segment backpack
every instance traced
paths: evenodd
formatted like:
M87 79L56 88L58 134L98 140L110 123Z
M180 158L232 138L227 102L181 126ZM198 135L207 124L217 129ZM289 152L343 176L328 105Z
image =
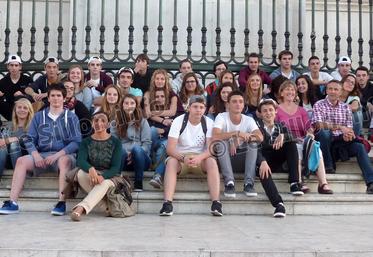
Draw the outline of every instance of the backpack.
M312 139L312 138L308 136L304 139L303 148L303 158L304 174L307 178L312 172L312 174L316 174L316 172L319 166L320 156L319 151L320 153L320 142L317 141Z
M182 124L179 135L181 135L185 129L187 125L189 116L189 112L185 113ZM206 118L203 114L201 121L201 123L204 135L205 135L205 139L206 137L207 129Z
M128 217L132 216L136 214L136 212L132 205L133 199L131 194L132 190L131 185L127 177L122 176L118 176L111 179L116 186L109 189L106 194L109 213L111 217L117 217L121 218Z

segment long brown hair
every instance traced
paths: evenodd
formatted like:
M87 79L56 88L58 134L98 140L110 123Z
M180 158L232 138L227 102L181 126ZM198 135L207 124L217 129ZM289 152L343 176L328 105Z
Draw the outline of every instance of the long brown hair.
M360 98L360 94L356 80L356 79L355 75L351 74L347 74L346 76L342 78L341 82L342 86L342 90L343 89L343 85L347 80L348 77L350 77L354 78L355 82L354 87L352 91L348 93L348 96L359 96Z
M135 96L130 94L126 94L123 98L121 102L121 111L116 113L116 127L117 133L120 138L125 138L127 135L127 130L129 126L130 125L134 124L135 128L138 130L140 130L143 117L141 108L137 101ZM123 109L123 103L126 98L129 98L135 101L136 105L136 107L134 111L131 115L127 114Z
M196 88L193 94L194 95L203 95L204 93L203 89L200 87L198 78L194 72L190 72L186 74L183 79L181 88L180 93L180 98L182 102L183 103L185 104L188 100L188 93L186 89L186 80L191 77L192 77L195 79L196 83Z
M101 105L101 110L106 113L109 117L109 121L111 121L115 119L115 115L116 111L121 109L121 106L120 106L122 98L121 90L118 86L112 85L108 85L105 90L103 99ZM107 100L107 93L110 88L111 90L111 88L115 89L117 91L118 95L118 101L112 106Z
M254 106L258 106L259 102L261 99L263 95L263 84L262 79L259 74L255 73L253 73L248 77L246 85L245 96L246 99L245 100L247 105ZM254 96L250 81L255 76L259 77L260 81L260 85L258 95L255 103L252 102L252 97Z
M162 69L159 69L155 70L151 78L149 90L149 94L150 110L152 111L156 109L155 96L155 92L161 90L164 92L165 96L165 104L164 109L169 109L170 104L170 100L171 86L168 74L166 70ZM155 77L160 74L163 75L165 79L165 86L162 88L157 88L155 85Z
M218 77L219 83L219 85L223 84L222 79L224 76L224 75L229 74L231 74L233 79L233 83L235 83L235 77L233 72L227 69L223 71L220 73L219 79Z
M34 116L34 111L31 103L28 99L24 98L21 98L15 102L13 109L12 116L12 120L13 130L15 131L18 129L19 125L19 120L17 115L16 114L16 108L17 104L24 104L26 105L28 110L28 114L24 125L23 128L24 131L27 131L32 119Z
M216 96L215 96L213 105L214 109L214 113L217 114L227 111L225 109L225 104L223 100L221 98L221 91L226 87L230 87L232 90L232 92L236 90L237 90L237 88L234 84L230 82L226 82L218 87L216 91Z

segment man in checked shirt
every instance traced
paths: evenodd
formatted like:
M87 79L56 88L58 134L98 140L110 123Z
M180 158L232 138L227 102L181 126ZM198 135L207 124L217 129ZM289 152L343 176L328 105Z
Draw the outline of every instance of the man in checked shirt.
M334 165L331 150L337 143L342 151L337 151L341 154L345 153L349 157L356 157L367 186L367 194L373 194L373 167L363 145L357 141L354 132L353 133L352 113L348 105L338 100L342 91L342 84L336 80L331 80L327 85L326 92L327 96L326 98L315 103L312 121L313 126L319 131L316 134L316 140L320 141L322 153L324 158L325 166L327 173L335 173Z

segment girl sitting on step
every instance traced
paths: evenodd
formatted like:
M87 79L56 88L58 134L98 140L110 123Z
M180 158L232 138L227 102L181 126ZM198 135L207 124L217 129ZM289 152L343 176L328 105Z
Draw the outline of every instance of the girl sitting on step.
M121 110L122 111L117 113L116 120L116 126L110 128L111 134L117 136L121 141L123 150L122 161L122 170L134 170L135 172L134 191L143 191L143 172L149 168L151 161L150 157L151 141L151 130L147 120L143 117L141 108L135 96L129 94L124 97Z
M1 136L0 141L0 179L6 166L8 157L9 155L11 163L11 168L14 169L17 159L21 156L27 154L27 152L23 142L29 126L34 115L34 113L31 102L25 98L21 98L15 102L12 114L12 126L10 129L2 128Z
M165 166L164 161L167 157L166 150L168 133L174 118L184 111L179 98L173 91L171 87L169 77L166 70L162 69L154 70L150 83L150 88L144 95L144 112L151 128L152 152L154 163L155 173L150 183L154 188L162 188L162 181L165 171Z
M92 125L94 132L91 136L84 139L80 145L77 160L77 167L80 168L77 174L79 184L88 194L81 202L74 207L70 218L75 221L80 221L83 214L88 214L98 203L106 210L106 205L105 201L102 201L106 195L107 191L115 185L111 178L120 174L120 164L122 153L122 149L120 141L115 137L111 135L107 132L108 124L108 115L102 111L98 111L93 116L92 121Z

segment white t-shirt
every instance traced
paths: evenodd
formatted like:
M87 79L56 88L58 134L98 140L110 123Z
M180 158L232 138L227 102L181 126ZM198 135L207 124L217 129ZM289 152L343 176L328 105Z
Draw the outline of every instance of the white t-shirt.
M319 77L317 79L321 81L325 81L326 82L325 84L333 79L333 77L327 73L325 72L319 72ZM311 73L310 72L307 72L303 74L306 75L311 79L312 79Z
M343 80L342 79L342 77L338 70L334 71L330 74L334 79L335 79L339 81Z
M237 125L233 124L229 116L229 112L225 112L217 115L216 119L215 117L214 128L222 129L222 132L229 132L238 131L250 133L254 131L255 130L259 129L256 123L253 118L245 115L241 114L241 122Z
M185 114L179 116L173 120L168 136L174 138L178 139L177 150L182 153L201 153L206 150L207 147L205 137L201 123L195 126L188 121L187 125L184 130L180 136L180 132ZM207 129L206 137L211 139L212 134L213 122L210 118L206 117L205 116Z
M91 87L91 91L94 99L100 96L101 96L101 92L100 92L96 89L99 84L100 80L100 78L99 78L95 80L91 79L95 82L95 86L93 87Z

